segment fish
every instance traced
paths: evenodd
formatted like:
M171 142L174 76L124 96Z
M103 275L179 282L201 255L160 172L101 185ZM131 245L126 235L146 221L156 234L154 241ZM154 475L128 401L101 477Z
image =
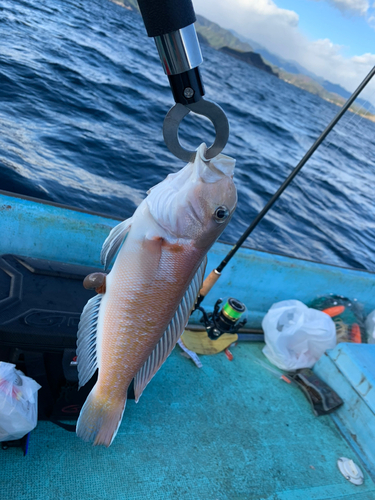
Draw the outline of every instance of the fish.
M136 403L149 382L170 354L182 333L194 307L203 281L208 251L229 223L237 204L237 192L233 179L235 160L221 153L210 161L205 158L206 146L203 142L197 150L195 159L177 172L169 175L161 182L152 188L131 217L112 229L102 248L101 260L106 269L115 260L112 268L106 277L103 292L88 301L82 312L77 332L77 364L80 388L86 384L98 368L98 379L83 405L77 422L76 433L78 437L95 445L109 446L115 437L122 420L126 405L128 388L133 379Z

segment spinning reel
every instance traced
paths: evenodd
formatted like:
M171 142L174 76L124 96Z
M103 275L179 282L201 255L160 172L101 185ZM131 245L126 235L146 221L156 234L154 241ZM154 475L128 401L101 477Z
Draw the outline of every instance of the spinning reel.
M201 311L203 315L200 321L204 324L209 338L215 340L225 333L234 334L247 323L247 318L243 317L246 310L246 306L238 300L234 298L229 298L221 308L224 299L218 299L215 305L212 313L206 313L203 307L199 306L197 309Z

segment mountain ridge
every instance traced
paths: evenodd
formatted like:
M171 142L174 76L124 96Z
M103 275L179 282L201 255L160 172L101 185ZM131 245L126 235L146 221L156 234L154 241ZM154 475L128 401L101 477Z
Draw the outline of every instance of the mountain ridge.
M195 26L199 39L213 48L241 60L281 79L288 83L298 87L340 107L344 105L347 99L352 94L338 84L334 84L312 73L295 61L288 61L270 52L260 44L241 35L232 30L228 30L202 16L197 13ZM368 102L362 99L357 99L357 104L352 105L349 110L375 122L375 115L368 111L375 112L375 108ZM115 3L131 10L139 11L137 0L110 0Z
M239 34L234 30L228 30L240 40L245 43L251 44L255 50L261 54L264 60L275 65L276 66L285 71L292 74L302 74L310 77L323 87L328 92L334 93L346 99L350 97L351 93L339 84L335 84L317 75L303 67L303 66L295 61L287 60L269 51L265 47L249 38ZM371 113L375 113L375 107L369 102L364 99L358 98L355 101L362 106L367 108Z

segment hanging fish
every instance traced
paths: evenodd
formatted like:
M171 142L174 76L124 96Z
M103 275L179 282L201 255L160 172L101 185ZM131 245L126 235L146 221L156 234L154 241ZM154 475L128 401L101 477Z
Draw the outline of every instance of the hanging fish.
M108 446L112 443L121 422L126 403L128 388L133 378L136 403L151 379L169 355L183 331L187 323L203 281L207 252L226 227L236 207L237 195L233 179L235 160L222 154L209 161L205 159L206 146L202 144L198 149L195 160L148 191L148 196L139 206L132 217L121 223L113 229L104 243L101 255L102 263L107 267L121 247L112 269L107 276L104 291L88 301L82 313L78 329L77 356L79 380L80 387L88 382L98 367L98 380L82 408L77 424L77 435L87 441Z

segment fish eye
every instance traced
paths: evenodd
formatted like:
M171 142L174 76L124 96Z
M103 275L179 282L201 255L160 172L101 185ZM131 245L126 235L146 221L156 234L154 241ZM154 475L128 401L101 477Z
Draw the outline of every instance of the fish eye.
M216 221L216 222L221 223L223 222L227 219L229 215L229 211L227 207L223 206L219 206L215 211L213 216Z

